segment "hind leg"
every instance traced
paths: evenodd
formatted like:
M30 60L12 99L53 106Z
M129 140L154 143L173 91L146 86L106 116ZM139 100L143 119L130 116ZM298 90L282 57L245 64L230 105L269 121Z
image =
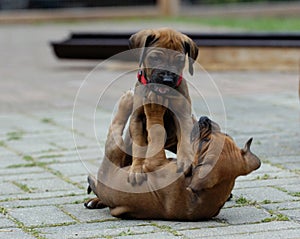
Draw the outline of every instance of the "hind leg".
M104 204L100 198L97 197L95 198L90 199L85 202L84 201L84 206L89 209L101 209L106 207L108 206ZM88 178L88 182L89 186L88 187L87 192L89 195L91 191L96 192L96 180L93 176L89 175Z
M132 111L133 101L133 94L128 90L121 98L119 103L118 110L110 126L105 147L105 156L104 163L107 159L119 167L123 167L127 156L126 151L126 145L123 140L122 135L123 137L123 132L129 117ZM107 207L102 201L99 197L87 200L84 204L85 207L89 209L98 209ZM97 191L97 181L91 174L88 178L88 194L92 191L98 196ZM109 170L106 166L110 167L110 164L102 163L101 168Z
M127 91L121 98L119 104L117 112L110 126L105 146L105 158L109 160L119 167L123 167L127 165L126 160L131 156L127 154L128 145L130 144L128 137L126 138L124 143L123 137L124 129L130 116L132 112L133 104L133 94L131 91Z

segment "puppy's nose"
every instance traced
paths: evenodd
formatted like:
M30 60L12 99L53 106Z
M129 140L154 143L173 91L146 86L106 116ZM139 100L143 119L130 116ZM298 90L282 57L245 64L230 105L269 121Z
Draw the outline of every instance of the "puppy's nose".
M163 81L162 83L170 87L174 87L174 86L176 83L177 75L174 73L170 72L166 71L168 72L164 72L163 77Z
M163 84L164 84L171 87L174 85L174 80L171 76L167 75L168 76L164 76L163 79Z

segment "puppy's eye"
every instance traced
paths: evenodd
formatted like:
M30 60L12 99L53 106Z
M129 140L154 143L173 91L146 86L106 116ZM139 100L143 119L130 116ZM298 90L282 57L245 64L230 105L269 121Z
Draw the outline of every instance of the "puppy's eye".
M175 60L176 65L180 65L184 64L185 60L185 58L183 57L180 57L176 58L176 62Z

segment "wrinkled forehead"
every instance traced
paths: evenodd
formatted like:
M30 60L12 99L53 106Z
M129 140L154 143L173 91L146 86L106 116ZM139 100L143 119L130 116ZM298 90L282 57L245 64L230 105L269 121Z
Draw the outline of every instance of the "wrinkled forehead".
M153 56L164 58L172 58L185 57L185 53L180 51L172 50L166 48L156 47L148 47L146 53L146 57Z

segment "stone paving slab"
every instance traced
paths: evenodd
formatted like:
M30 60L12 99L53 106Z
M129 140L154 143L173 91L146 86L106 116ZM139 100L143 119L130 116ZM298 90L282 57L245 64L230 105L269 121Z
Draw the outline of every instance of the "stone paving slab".
M89 173L96 173L102 159L105 140L114 107L120 95L132 87L135 81L135 72L130 75L132 81L118 81L118 86L110 90L105 102L105 107L94 109L98 102L93 101L109 83L115 72L122 74L124 69L131 70L127 64L119 63L100 71L95 76L101 83L81 95L79 106L72 119L74 100L82 81L99 62L91 61L59 61L54 58L48 45L49 40L62 39L71 30L85 31L98 29L107 30L105 23L91 23L0 26L0 72L0 231L0 238L174 238L244 238L299 238L300 232L300 146L300 121L298 92L299 76L297 72L268 71L264 72L249 71L243 72L209 72L210 77L201 69L195 69L192 87L190 91L197 116L208 115L221 124L222 128L236 140L241 148L249 137L254 137L252 149L262 160L262 167L250 175L238 178L233 193L232 201L227 202L217 217L204 222L180 222L153 220L120 220L111 216L108 209L100 210L88 210L84 208L83 201L94 196L86 194L86 178ZM218 89L219 96L211 83L211 78ZM206 98L206 102L199 96L199 92ZM121 23L114 26L117 30ZM15 53L16 57L11 57L11 53Z
M160 229L153 226L146 222L123 221L115 220L107 221L101 222L76 225L62 226L58 228L54 228L54 227L39 229L42 233L44 235L48 238L74 238L75 236L79 238L86 238L99 237L101 238L107 236L119 236L132 234L136 234L149 233L157 231L161 231Z
M265 211L266 210L261 209L251 206L243 206L245 207L228 208L224 208L217 217L219 219L226 222L231 225L240 224L253 223L257 223L263 221L265 218L270 217L270 214ZM243 215L247 215L246 217Z
M203 237L203 238L220 239L226 238L227 239L238 239L242 238L249 239L254 239L258 238L262 239L275 238L273 239L291 238L295 239L299 238L299 233L297 229L291 229L287 230L283 229L282 230L277 232L277 231L257 232L252 232L248 234L246 233L240 233L242 234L216 236Z
M189 238L197 238L202 237L200 238L212 237L221 238L223 235L223 238L231 238L232 235L235 238L244 238L244 236L253 236L254 239L255 233L262 233L260 234L271 232L275 235L282 230L293 230L295 233L299 226L297 223L287 222L272 222L268 223L254 224L229 226L220 228L206 228L194 230L180 231ZM259 236L255 238L260 238Z
M33 226L54 225L66 223L71 223L75 222L74 219L73 219L58 208L54 206L41 206L37 207L17 208L15 208L10 210L9 213L12 217L16 219L22 223L26 226L30 227Z
M10 200L0 202L0 206L4 207L5 208L16 208L29 207L33 207L49 205L61 205L68 204L72 203L76 205L80 204L79 209L82 204L82 203L87 197L87 195L75 195L69 196L64 193L63 196L55 196L33 199L27 197L26 200L22 200L22 198L10 198Z
M0 215L0 228L8 228L17 226L14 224L16 223L14 223L10 220L6 218L4 217L6 216ZM5 229L1 230L4 231L5 231Z
M234 194L237 195L243 196L244 194L250 200L254 201L261 202L268 200L269 201L275 202L290 201L297 200L300 198L292 196L287 193L272 187L263 187L264 190L261 190L261 188L250 188L238 189L234 189Z
M0 238L6 238L23 239L34 239L35 237L29 234L23 232L21 229L17 228L9 228L7 229L0 229Z

